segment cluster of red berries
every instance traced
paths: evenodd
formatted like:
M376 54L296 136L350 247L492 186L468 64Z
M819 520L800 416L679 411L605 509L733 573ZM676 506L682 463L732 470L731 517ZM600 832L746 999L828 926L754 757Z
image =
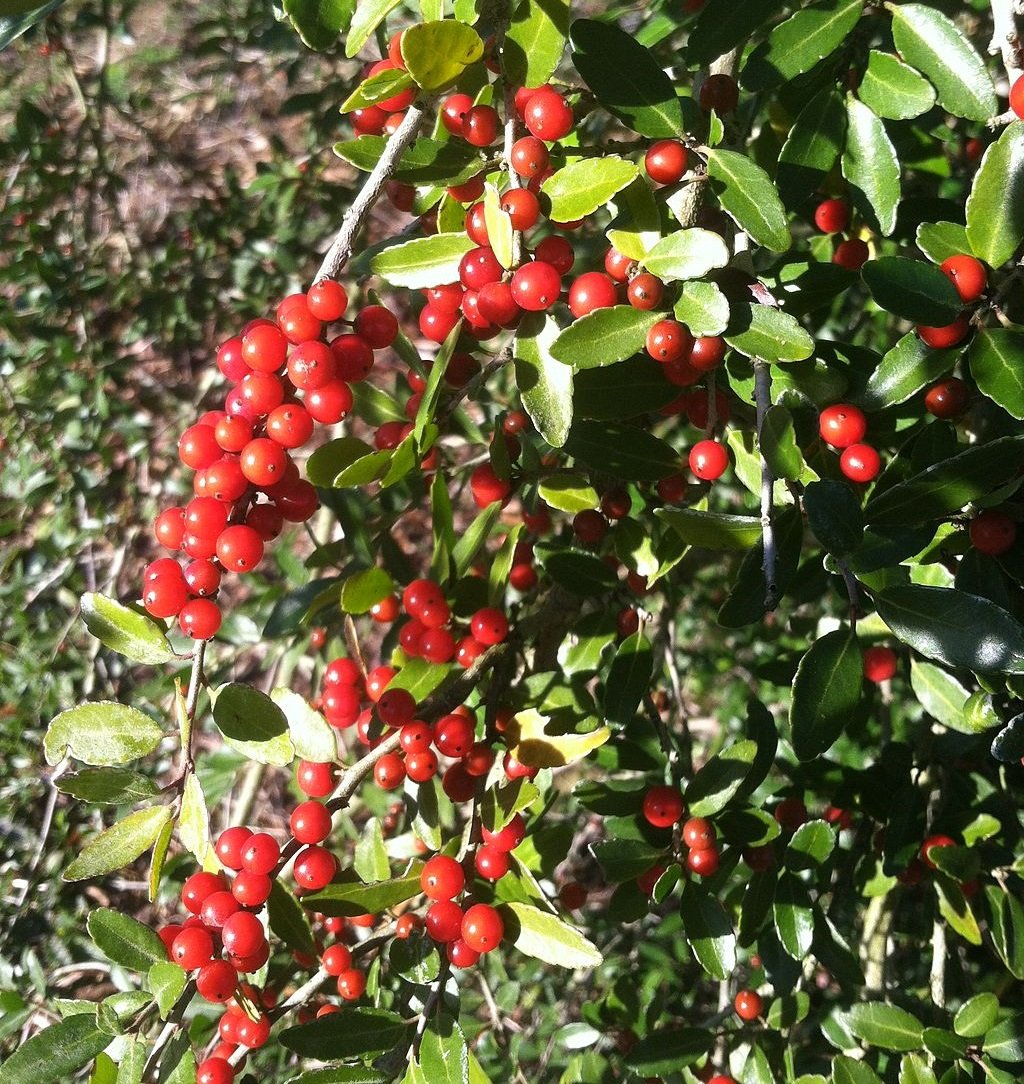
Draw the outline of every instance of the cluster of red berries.
M967 306L979 300L987 288L987 273L982 263L972 256L963 253L947 258L940 266L941 270L952 282L962 302ZM929 347L940 349L949 348L960 345L971 332L969 314L963 313L951 324L938 327L919 325L916 330L919 337Z
M688 850L686 861L687 868L693 873L703 877L710 877L718 870L720 858L715 828L707 818L691 817L684 823L681 834L681 840ZM682 819L685 809L683 798L677 789L671 786L661 785L649 788L644 795L642 809L644 818L654 827L663 829L673 827ZM648 893L665 868L654 867L659 871L646 889Z
M265 543L278 536L285 522L303 522L319 507L316 491L301 475L290 454L310 440L315 424L333 425L347 416L354 399L349 384L364 379L374 365L374 352L390 346L399 330L396 317L381 305L366 306L355 316L351 329L324 342L324 327L341 320L349 303L345 291L339 283L324 279L305 292L287 296L277 308L274 320L254 319L217 350L217 365L232 386L219 410L210 410L182 434L177 447L182 464L195 470L192 501L163 510L153 525L158 543L189 558L184 568L175 558L159 558L145 568L143 605L154 618L176 618L183 633L203 641L218 631L222 616L215 600L223 572L248 573L261 562Z
M853 404L839 403L823 409L819 416L819 432L822 439L833 448L841 450L840 469L847 478L858 483L868 483L876 478L881 468L881 459L874 447L862 442L867 430L867 420L862 410Z
M822 201L815 210L814 221L817 228L823 233L834 235L842 234L847 230L851 217L849 204L841 198L830 198ZM869 246L859 237L851 236L840 241L834 251L831 262L852 271L859 271L869 257Z

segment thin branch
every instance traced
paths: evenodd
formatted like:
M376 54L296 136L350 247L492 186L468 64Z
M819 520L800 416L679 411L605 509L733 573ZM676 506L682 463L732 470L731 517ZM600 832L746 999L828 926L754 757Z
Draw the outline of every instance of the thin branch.
M774 480L773 473L761 449L762 430L767 412L771 405L771 376L767 363L756 359L753 364L755 384L756 423L761 465L761 518L763 553L762 565L766 591L764 603L767 611L775 610L779 602L776 578L777 547L772 516Z
M196 985L195 980L191 978L187 983L182 993L174 1004L163 1028L158 1036L150 1053L143 1071L143 1080L151 1078L156 1079L156 1074L163 1051L177 1033L186 1010L196 993Z
M517 113L515 105L515 93L512 81L505 77L503 94L505 117L503 147L504 168L507 174L509 189L513 190L522 187L521 179L511 164L512 149L517 137ZM512 237L511 270L515 270L523 262L523 236L521 230L513 230ZM504 38L508 23L503 21L498 33L497 51L503 56Z
M389 139L380 158L343 218L340 228L313 281L336 277L352 255L353 245L369 211L380 197L388 180L392 177L404 152L414 140L425 115L422 106L413 103L408 109L399 127Z
M1021 43L1013 0L989 0L993 18L993 36L988 48L989 53L994 55L1001 53L1010 88L1024 72L1021 54Z
M930 990L933 1003L940 1009L945 1008L945 974L947 954L946 925L944 920L941 916L936 918L934 922L931 942L932 952L930 975Z

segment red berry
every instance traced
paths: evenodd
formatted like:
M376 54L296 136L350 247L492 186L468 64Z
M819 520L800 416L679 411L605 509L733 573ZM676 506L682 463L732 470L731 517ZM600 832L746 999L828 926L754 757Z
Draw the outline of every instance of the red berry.
M892 678L897 671L898 657L892 649L884 646L870 646L863 653L863 673L865 678L872 683L879 684Z
M754 1021L761 1015L763 1006L762 998L756 992L749 990L741 990L736 995L734 1001L734 1007L737 1014L744 1021Z
M242 869L242 852L246 843L253 833L245 826L233 826L225 830L218 836L215 849L218 859L227 868L236 871Z
M350 949L342 944L336 944L327 948L323 953L321 959L321 965L326 973L335 978L352 966L352 955Z
M621 284L628 281L629 275L636 265L635 261L617 251L614 247L610 247L605 254L604 263L605 272L614 281Z
M690 871L702 877L710 877L717 871L720 859L720 853L714 846L706 848L695 848L689 851L686 861L687 866Z
M297 885L307 891L319 891L331 882L337 871L338 865L336 857L327 849L318 845L307 846L297 855L293 869L293 875Z
M160 544L171 550L176 550L180 548L185 529L183 508L175 506L165 510L159 514L154 522L154 534Z
M617 291L612 280L600 272L587 272L574 280L568 294L568 305L574 317L579 318L599 308L614 306L617 301Z
M293 810L290 819L290 827L292 834L297 841L304 844L319 844L330 834L332 826L331 814L323 804L313 799L302 803Z
M481 954L469 946L462 938L447 943L447 957L452 966L457 969L462 969L476 965Z
M396 922L395 929L395 937L402 940L407 939L415 932L423 928L423 921L418 915L408 912L401 915Z
M597 546L606 536L608 529L608 524L603 515L595 509L585 509L575 515L572 522L573 530L580 542L588 546Z
M222 456L222 450L217 443L215 428L207 425L197 424L186 429L179 440L178 446L179 458L184 465L200 471L210 466Z
M934 870L938 868L930 856L931 849L952 846L957 846L957 841L947 835L938 834L930 836L925 840L920 849L920 857L924 864L930 869Z
M537 176L547 169L549 164L549 153L543 141L535 136L529 136L518 139L513 145L511 151L511 166L519 176L529 180Z
M212 1057L206 1059L199 1064L196 1070L196 1084L233 1084L235 1077L234 1068L228 1060L220 1057Z
M460 282L468 289L478 290L487 283L501 281L503 269L489 246L478 246L462 257L459 267Z
M395 688L384 691L377 702L377 714L385 725L393 727L401 727L413 720L416 709L416 700L406 689Z
M987 274L981 262L969 255L953 255L941 263L941 270L951 280L963 302L968 304L980 298L987 286Z
M649 311L658 307L662 300L664 291L664 285L661 279L647 271L636 276L631 280L627 289L627 300L632 307L642 311Z
M943 419L953 419L963 414L969 401L969 387L963 380L954 377L932 385L925 394L924 401L925 407L933 416Z
M1020 118L1024 118L1024 76L1020 76L1015 81L1010 89L1009 98L1010 109Z
M199 994L208 1001L216 1003L225 1003L234 995L237 985L237 974L231 964L224 960L213 960L201 968L196 978L196 987Z
M559 93L548 87L542 87L531 95L527 102L523 115L524 124L533 136L549 142L558 140L568 135L573 125L573 112Z
M240 1044L251 1049L257 1049L265 1045L269 1038L271 1022L267 1016L262 1015L255 1021L244 1015L238 1024L238 1036Z
M658 184L673 184L680 180L687 168L688 152L683 144L675 140L665 139L654 143L646 152L644 165L648 176Z
M271 878L265 874L250 873L243 870L238 873L231 885L231 893L237 902L244 907L259 907L269 898L272 888Z
M478 874L487 880L497 881L507 873L510 867L510 860L507 852L491 845L483 845L477 849L475 857L475 867Z
M782 800L775 808L773 814L776 820L786 831L793 832L809 819L806 806L802 799L795 797L791 797Z
M916 330L920 338L927 346L939 349L952 347L958 345L966 338L970 331L970 325L967 316L960 316L953 323L940 327L918 326Z
M337 977L337 987L339 995L346 1001L358 1001L365 991L367 979L365 973L355 968L350 968Z
M522 815L517 813L504 827L497 832L491 832L486 827L482 828L482 837L485 844L507 852L514 850L524 840L526 833L526 826Z
M334 764L328 763L305 761L300 761L296 775L297 786L309 797L324 797L330 794L335 787L337 776L337 768Z
M491 106L485 105L476 105L465 112L462 118L462 135L465 140L472 145L481 148L490 146L496 139L499 126L499 119L497 111Z
M284 363L287 355L288 341L282 330L271 324L264 323L251 328L242 335L242 356L251 369L264 373L273 373L278 371ZM314 334L305 338L316 338Z
M209 963L213 957L213 941L210 933L203 926L186 926L176 936L172 944L170 955L172 960L187 971L195 970Z
M695 476L704 481L713 481L719 478L727 468L729 460L726 448L718 442L713 440L702 440L693 446L689 453L689 463L690 469Z
M857 407L850 404L836 404L821 411L819 418L819 431L821 438L833 447L843 449L861 441L867 432L867 421L863 412Z
M550 264L560 276L567 274L572 268L575 262L575 251L572 245L566 238L556 235L550 235L538 243L534 251L534 262Z
M485 645L493 645L503 642L507 636L509 627L508 619L500 610L493 608L484 608L476 612L471 619L471 631L474 638Z
M270 874L280 859L280 848L276 840L269 833L253 833L246 841L241 850L242 869L253 873Z
M337 282L330 279L324 279L312 285L306 293L307 305L311 313L320 320L326 322L332 322L342 318L347 307L348 301L346 290Z
M207 640L213 637L219 629L221 621L221 616L219 608L213 601L203 598L196 598L186 602L178 614L178 620L179 626L184 634L196 640Z
M989 509L979 513L969 524L969 538L974 549L986 555L997 556L1008 552L1016 542L1016 522L1006 514L996 509Z
M643 805L643 816L653 827L664 828L670 827L680 819L684 810L683 798L675 788L670 786L656 786L651 788L644 794Z
M699 94L699 101L702 108L709 111L713 110L720 115L733 112L738 105L739 95L738 85L732 77L724 74L715 74L707 77L701 87Z
M682 840L687 847L697 850L710 848L716 843L716 833L712 824L706 818L690 818L685 822L682 832Z
M561 277L553 265L542 261L534 261L522 265L514 272L511 282L513 296L517 305L522 309L528 311L542 311L548 309L555 304L561 294Z
M508 189L500 198L500 207L508 213L514 230L521 231L529 230L537 223L540 213L540 205L537 195L526 188Z
M453 135L462 136L465 116L473 107L473 102L469 95L461 93L451 94L442 104L441 111L441 119L445 128Z
M668 319L655 323L647 333L645 345L646 352L654 359L664 364L678 361L689 356L694 346L694 340L686 326L674 320Z
M486 904L475 904L465 912L461 926L462 939L471 949L482 954L489 952L496 948L504 936L504 925L500 915L493 906Z
M828 234L839 233L845 230L849 222L850 213L848 204L843 199L827 199L817 206L814 217L815 224L820 231Z
M217 557L223 567L228 570L239 573L250 571L257 566L262 558L264 550L263 541L258 532L248 525L239 524L226 527L217 537L216 548Z
M495 502L504 502L511 493L512 487L510 482L499 478L490 463L484 463L475 468L470 477L470 486L474 500L477 506L482 509Z
M560 888L558 895L559 901L566 910L572 911L581 909L587 903L588 893L585 887L577 882L568 882Z
M335 359L337 379L351 383L365 379L372 369L374 364L373 350L369 342L360 335L352 333L346 333L331 339L330 348Z
M402 759L398 754L390 753L381 757L374 766L374 778L377 785L384 790L393 790L402 785L406 776L406 769Z
M858 238L843 240L837 247L832 258L832 262L850 271L859 271L869 257L870 251L866 242Z
M717 336L704 336L696 338L689 356L689 364L700 373L708 372L716 368L724 358L726 351L726 345L725 340Z
M449 943L459 938L462 929L463 913L462 908L450 898L435 901L428 909L425 918L425 928L430 937L440 943Z
M211 893L203 902L200 916L205 926L211 930L220 929L229 917L240 910L240 904L233 894L227 889Z
M863 443L858 443L845 448L840 458L840 468L843 474L851 480L860 483L868 483L878 476L881 466L881 461L878 452L872 447Z
M465 885L465 876L462 866L453 858L442 855L436 855L427 861L421 872L420 882L423 892L432 900L450 900L461 893Z
M147 583L143 595L143 604L148 613L157 618L164 619L178 616L188 601L188 588L180 567L175 565L177 575L163 575Z
M430 749L407 754L405 762L405 768L408 778L416 783L424 783L435 776L439 766L437 757Z
M399 326L396 316L388 309L379 305L373 305L363 308L357 315L354 322L355 333L374 350L384 349L391 346L398 334Z

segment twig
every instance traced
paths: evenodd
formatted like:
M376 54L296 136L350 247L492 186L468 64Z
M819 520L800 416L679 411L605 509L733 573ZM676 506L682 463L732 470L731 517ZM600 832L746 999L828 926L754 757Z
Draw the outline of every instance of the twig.
M930 990L933 1003L940 1009L945 1007L945 973L947 954L946 928L945 921L942 917L937 917L933 923L932 941L932 953L930 975Z
M351 256L355 239L369 211L383 192L386 182L392 177L404 152L414 140L425 115L422 106L413 103L408 109L399 127L389 139L380 158L345 215L337 235L325 256L313 282L328 278L335 278Z
M512 148L517 136L517 114L515 106L515 94L511 81L506 78L504 82L504 104L505 114L503 156L510 190L521 188L521 179L511 164ZM523 261L523 236L520 230L513 229L512 238L511 265L510 270L515 270ZM504 28L500 32L499 49L503 48Z
M158 1068L161 1055L178 1030L186 1010L196 992L196 984L194 979L188 981L183 991L172 1008L166 1023L158 1036L150 1053L143 1071L143 1081L152 1076Z
M773 611L778 605L778 593L776 579L776 567L777 549L772 514L774 479L772 471L761 449L762 431L766 415L771 403L771 376L767 363L756 359L753 364L755 385L756 423L761 465L761 518L763 553L762 565L765 582L765 597L764 604L767 611Z
M989 0L993 18L993 36L988 48L989 54L1001 53L1008 81L1011 87L1024 72L1024 67L1021 63L1021 46L1013 0Z
M446 957L442 956L441 969L431 988L426 1002L421 1013L414 1036L409 1048L409 1058L414 1060L418 1055L420 1046L430 1020L440 1000L450 972L450 965Z

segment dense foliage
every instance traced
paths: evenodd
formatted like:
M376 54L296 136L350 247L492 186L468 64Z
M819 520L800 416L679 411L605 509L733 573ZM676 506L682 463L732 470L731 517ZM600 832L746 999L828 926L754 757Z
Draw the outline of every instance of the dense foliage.
M3 940L0 1084L294 1081L298 1084L546 1081L1014 1082L1024 1066L1024 942L1018 789L1024 752L1024 554L1017 536L1024 463L1020 248L1024 234L1024 81L1013 5L705 0L607 8L562 0L287 1L276 24L259 4L192 23L183 41L226 102L254 43L283 67L295 129L257 172L217 174L146 231L126 213L115 143L134 118L157 125L166 93L157 54L133 78L115 77L110 44L139 11L3 4L0 37L63 50L87 112L72 132L55 123L61 96L20 73L5 161L16 260L4 272L6 498L26 494L27 519L10 518L6 624L18 649L4 660L25 724L44 786L15 798L25 864ZM144 419L163 357L206 357L175 380L195 403L174 428L179 463L168 468L164 428ZM76 36L98 30L104 54L87 96L72 64ZM102 981L65 995L44 966L95 967ZM330 220L339 231L317 272L309 253ZM94 550L69 554L87 513ZM55 817L67 854L42 856ZM151 160L186 169L154 138ZM147 492L151 444L161 485Z

